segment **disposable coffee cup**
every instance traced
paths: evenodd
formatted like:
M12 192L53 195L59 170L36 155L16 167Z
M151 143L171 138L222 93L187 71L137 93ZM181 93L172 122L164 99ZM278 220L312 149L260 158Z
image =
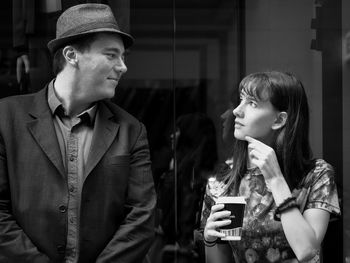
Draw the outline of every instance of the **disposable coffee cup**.
M228 219L232 222L228 225L220 227L220 232L226 235L222 238L220 239L223 240L229 241L236 240L241 240L243 220L246 203L244 197L238 196L233 196L229 197L219 197L216 202L216 204L223 204L225 205L223 210L227 210L231 212L231 214Z

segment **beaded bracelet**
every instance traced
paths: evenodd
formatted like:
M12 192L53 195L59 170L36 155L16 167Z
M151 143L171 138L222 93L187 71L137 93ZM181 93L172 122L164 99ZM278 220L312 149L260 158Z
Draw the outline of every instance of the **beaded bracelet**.
M279 221L280 221L280 217L282 213L293 208L298 208L299 210L299 206L296 201L296 198L292 196L284 200L276 209L274 215L274 220Z
M207 241L203 236L203 241L205 246L208 247L212 247L216 245L217 243L217 239L216 239L213 241Z

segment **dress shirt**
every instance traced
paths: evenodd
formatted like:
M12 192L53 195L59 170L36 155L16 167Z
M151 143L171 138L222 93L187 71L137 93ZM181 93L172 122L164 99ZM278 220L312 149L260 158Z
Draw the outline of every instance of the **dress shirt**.
M84 176L84 172L91 144L93 133L93 126L97 109L96 104L74 117L70 117L66 115L62 104L55 93L54 86L54 80L49 84L48 95L48 103L53 115L53 121L63 160L67 176L68 194L68 207L62 206L60 209L62 213L66 213L68 226L67 233L67 242L65 252L65 263L77 263L79 256L79 226L81 195Z

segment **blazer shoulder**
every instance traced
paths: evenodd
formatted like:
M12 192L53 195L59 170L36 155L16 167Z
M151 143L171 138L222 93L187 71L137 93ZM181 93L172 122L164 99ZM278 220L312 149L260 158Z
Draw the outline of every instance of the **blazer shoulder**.
M0 110L3 111L19 111L22 109L30 109L33 105L34 94L27 94L25 95L17 95L4 98L0 99Z
M104 103L112 113L117 121L123 123L123 122L126 123L133 125L140 125L141 123L138 119L119 106L116 104L110 101L104 101Z

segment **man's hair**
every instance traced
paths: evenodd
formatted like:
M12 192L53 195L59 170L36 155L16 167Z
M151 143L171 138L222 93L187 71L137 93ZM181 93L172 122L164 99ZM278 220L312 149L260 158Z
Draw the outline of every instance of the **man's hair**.
M55 76L62 71L65 66L66 62L66 61L63 55L63 50L65 46L70 45L72 46L81 52L83 52L89 49L91 45L95 40L97 36L97 33L92 33L66 44L55 51L53 59L53 72Z

